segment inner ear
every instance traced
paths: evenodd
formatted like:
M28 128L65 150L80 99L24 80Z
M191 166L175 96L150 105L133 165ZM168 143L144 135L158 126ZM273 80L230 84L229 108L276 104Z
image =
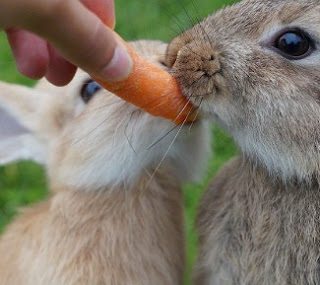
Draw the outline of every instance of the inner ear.
M16 117L3 107L0 107L0 165L8 164L16 161L27 160L32 160L40 164L46 164L46 155L47 151L46 147L36 136L32 131L22 125L24 121L20 122Z
M3 140L9 137L15 136L28 133L30 132L24 127L16 120L15 120L13 116L8 113L5 109L0 106L0 140Z

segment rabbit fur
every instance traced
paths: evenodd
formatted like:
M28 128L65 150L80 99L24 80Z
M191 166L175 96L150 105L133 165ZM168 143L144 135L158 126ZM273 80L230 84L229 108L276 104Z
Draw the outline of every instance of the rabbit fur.
M319 266L320 248L320 109L319 98L320 84L320 2L313 0L246 0L225 8L213 14L175 38L168 46L166 62L181 85L184 93L205 115L228 132L240 149L240 155L227 164L213 180L202 200L198 215L197 225L199 233L200 250L193 284L200 285L307 285L320 284L320 270ZM303 33L310 41L310 51L303 57L292 59L280 52L276 40L288 31Z
M203 120L191 126L176 126L170 121L152 116L123 101L107 91L100 89L87 103L79 96L88 83L89 76L80 70L74 80L66 87L58 88L43 80L34 88L0 82L0 151L0 165L23 159L31 159L46 166L50 194L49 199L26 209L9 225L0 238L0 285L100 285L104 284L113 285L171 285L182 284L184 267L184 244L182 182L196 178L208 156L209 148L209 130ZM166 69L162 63L167 45L156 41L140 41L133 44L135 49L154 63Z

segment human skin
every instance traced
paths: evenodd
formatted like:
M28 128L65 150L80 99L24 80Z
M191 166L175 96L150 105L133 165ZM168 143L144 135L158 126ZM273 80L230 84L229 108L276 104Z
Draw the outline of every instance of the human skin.
M117 81L126 78L130 72L132 63L128 54L117 42L112 31L115 23L114 0L108 0L27 0L1 0L0 5L0 29L5 30L18 68L21 73L33 79L38 79L44 76L52 83L59 86L69 83L73 77L78 66L93 76L108 81Z

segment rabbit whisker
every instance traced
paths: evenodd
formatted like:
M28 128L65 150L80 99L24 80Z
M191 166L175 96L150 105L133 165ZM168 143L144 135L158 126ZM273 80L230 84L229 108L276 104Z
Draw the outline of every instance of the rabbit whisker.
M170 30L174 32L175 34L176 35L181 33L189 27L186 27L184 23L183 23L181 19L180 19L173 13L169 10L165 6L160 4L160 9L164 11L167 17L172 19L174 24L178 27L180 31L178 31L168 25L167 26Z
M180 133L186 122L187 118L188 117L186 117L181 125L180 125L178 130L168 147L166 151L161 159L159 163L156 167L151 176L144 189L143 194L144 194L150 184L156 173L157 173L165 159L166 158L174 143L178 137ZM188 115L190 115L192 111L193 110L190 110ZM185 106L189 103L190 100L189 99Z
M112 116L108 116L105 118L91 130L89 131L83 136L76 141L72 143L72 145L76 145L77 144L85 138L90 135L95 131L108 120L113 116L111 115Z
M164 139L167 136L178 127L180 126L178 125L176 125L168 131L162 136L150 145L147 149L148 150L149 150ZM198 107L196 108L190 112L189 111L189 115L193 113L195 111L197 111L197 113L195 117L195 118L197 117L199 112ZM192 122L192 126L194 123L195 122ZM189 96L188 98L190 98Z
M203 102L203 97L202 97L198 107L197 106L197 110L196 112L194 121L190 124L189 131L191 131L191 130L194 125L194 124L196 121L199 115L200 109L201 111L201 106Z
M200 27L203 33L207 39L212 49L214 49L212 42L208 34L205 30L202 24L202 21L198 10L196 6L194 1L192 0L190 1L196 14L196 17L197 23Z
M136 156L138 155L138 153L135 149L131 140L132 140L134 133L134 129L138 121L139 116L141 116L141 112L139 112L137 111L141 111L138 109L139 110L135 110L131 112L130 113L130 117L124 130L124 133L126 137L127 141L128 142L130 147L131 147L133 151ZM138 117L137 115L132 126L131 131L131 139L130 136L128 133L128 128L133 117L137 112L138 112Z
M173 131L178 127L180 126L178 125L176 125L173 127L162 136L150 145L147 149L148 150L149 150L159 143L160 142Z
M102 105L89 111L88 113L91 112L96 112L96 111L104 109L109 107L120 103L124 103L120 98L118 101L109 103L107 104ZM84 114L79 115L81 116Z

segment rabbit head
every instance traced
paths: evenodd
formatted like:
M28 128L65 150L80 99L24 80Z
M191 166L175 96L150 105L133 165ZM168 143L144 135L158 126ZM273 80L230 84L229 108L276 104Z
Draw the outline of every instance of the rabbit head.
M312 0L246 0L221 10L209 16L204 20L175 38L168 46L166 60L171 71L181 84L184 94L209 117L229 132L245 154L255 163L263 164L272 176L287 181L291 179L308 182L320 177L320 35L320 2Z
M199 174L209 151L209 143L208 132L204 122L198 122L192 126L176 126L170 121L150 115L104 90L87 75L83 72L79 71L73 81L66 87L56 87L43 80L34 89L0 82L0 165L22 159L32 159L46 165L48 169L50 184L56 188L63 187L72 187L84 189L92 189L111 188L124 185L128 189L144 174L152 175L160 163L179 178L183 180L192 180ZM165 53L166 45L159 42L141 41L133 45L143 55L155 63L165 68L161 61Z

